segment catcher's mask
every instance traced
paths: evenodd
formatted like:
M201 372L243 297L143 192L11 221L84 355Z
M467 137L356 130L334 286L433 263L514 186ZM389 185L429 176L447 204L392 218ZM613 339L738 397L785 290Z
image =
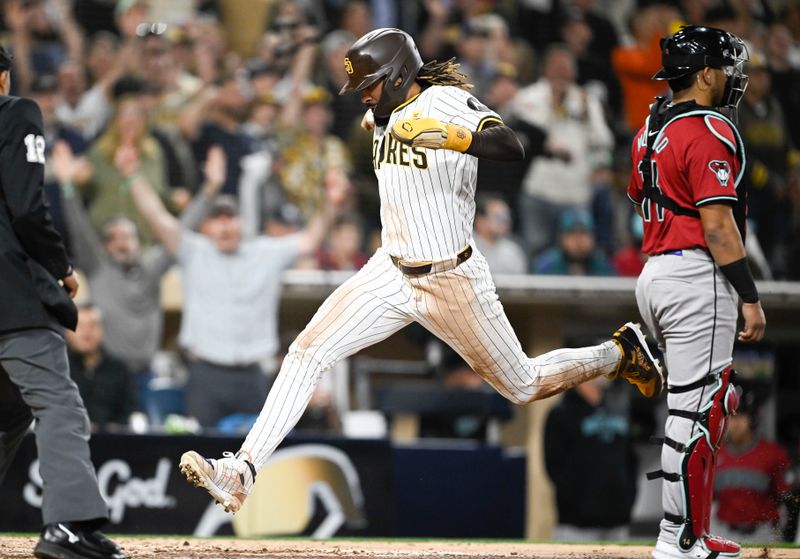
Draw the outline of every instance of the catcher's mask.
M384 78L383 92L373 111L376 117L385 118L405 100L408 89L414 81L423 63L412 37L403 31L395 28L382 28L367 33L351 46L344 59L345 69L348 75L348 81L340 91L340 95L350 92L360 92Z
M652 78L658 80L671 80L680 78L707 67L722 69L727 77L726 85L720 107L728 109L733 117L747 87L748 77L744 71L744 67L749 58L746 46L742 40L730 32L716 28L700 26L684 26L672 36L661 39L662 61L663 68Z

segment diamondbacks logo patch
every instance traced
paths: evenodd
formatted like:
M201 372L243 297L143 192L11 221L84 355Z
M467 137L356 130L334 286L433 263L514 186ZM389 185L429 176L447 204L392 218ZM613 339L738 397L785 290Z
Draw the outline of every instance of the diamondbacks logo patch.
M713 160L709 162L708 167L715 175L720 184L724 187L727 186L730 176L730 167L727 161Z

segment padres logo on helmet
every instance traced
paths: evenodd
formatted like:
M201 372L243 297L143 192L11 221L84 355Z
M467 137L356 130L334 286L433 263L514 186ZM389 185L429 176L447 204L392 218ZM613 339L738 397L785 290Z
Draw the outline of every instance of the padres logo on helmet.
M344 60L344 64L345 70L348 75L352 75L354 72L352 63L349 58L346 57Z

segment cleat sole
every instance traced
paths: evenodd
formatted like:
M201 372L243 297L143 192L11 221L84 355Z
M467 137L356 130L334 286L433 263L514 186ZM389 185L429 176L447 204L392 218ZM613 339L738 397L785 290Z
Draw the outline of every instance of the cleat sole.
M224 508L225 512L229 512L234 513L238 511L241 505L240 503L223 499L216 494L217 487L209 482L207 476L201 473L199 468L196 463L199 458L199 456L192 452L188 452L183 454L179 465L179 469L189 483L196 487L206 490L214 500Z

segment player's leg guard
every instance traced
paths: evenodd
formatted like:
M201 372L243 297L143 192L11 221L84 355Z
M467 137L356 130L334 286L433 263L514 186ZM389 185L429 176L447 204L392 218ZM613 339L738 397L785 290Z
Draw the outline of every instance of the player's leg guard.
M733 370L728 367L719 373L711 375L693 384L668 389L672 394L711 388L711 395L706 404L698 407L696 411L676 409L670 409L668 414L691 420L693 424L692 433L688 441L684 442L665 437L662 442L680 454L679 471L673 472L658 471L648 474L648 479L664 478L667 482L680 484L683 510L678 514L665 511L665 519L680 525L676 543L679 550L687 553L698 545L708 550L710 556L734 557L739 555L738 545L708 537L714 478L715 456L722 442L727 426L727 418L734 413L738 404L738 395L731 381Z

